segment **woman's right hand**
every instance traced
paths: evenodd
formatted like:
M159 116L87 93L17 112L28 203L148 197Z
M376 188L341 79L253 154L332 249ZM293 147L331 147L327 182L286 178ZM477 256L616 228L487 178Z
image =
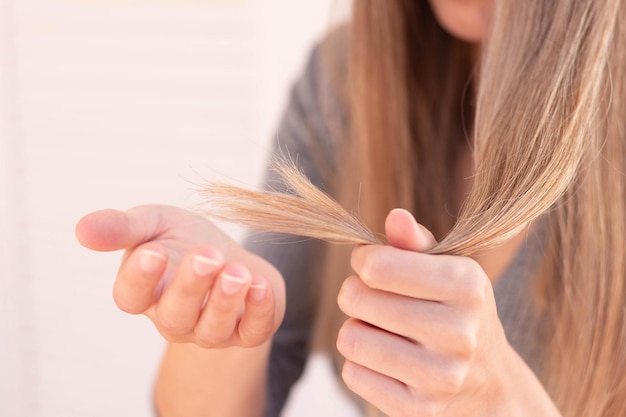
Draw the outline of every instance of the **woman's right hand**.
M132 314L143 313L152 320L159 332L170 342L191 342L205 348L218 348L234 346L251 347L260 345L269 340L282 320L285 308L285 294L284 283L279 272L267 262L241 248L207 219L184 210L167 206L146 205L137 207L125 212L110 210L97 211L83 217L76 226L76 235L82 245L96 251L126 250L112 292L119 309Z

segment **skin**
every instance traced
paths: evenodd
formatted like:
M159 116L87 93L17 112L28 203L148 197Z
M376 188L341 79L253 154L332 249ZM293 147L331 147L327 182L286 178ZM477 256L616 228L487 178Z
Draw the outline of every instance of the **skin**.
M424 254L437 243L431 233L416 222L410 213L397 209L388 215L385 227L389 246L362 246L352 251L351 264L355 274L345 280L338 297L339 306L349 317L338 334L337 347L346 360L341 376L349 388L391 417L417 416L560 416L559 412L535 376L508 343L497 313L492 284L513 257L524 238L523 233L496 250L479 254L475 260L465 257ZM430 0L431 6L441 25L454 36L470 42L480 43L487 37L493 6L493 0ZM471 154L465 152L459 161L458 191L465 196L471 187Z
M346 358L342 376L348 387L391 417L480 415L485 416L559 416L558 412L534 375L508 344L497 315L490 280L477 262L465 257L424 254L435 242L429 231L417 224L408 212L397 208L389 214L386 223L387 246L362 246L353 251L351 261L355 274L347 278L338 296L338 304L349 317L339 333L337 347ZM209 409L214 415L260 416L263 409L269 342L284 314L285 295L282 277L271 265L236 245L208 221L177 208L160 206L142 206L127 211L103 210L86 215L76 226L77 237L84 246L101 251L126 249L114 287L114 298L120 309L133 314L146 314L169 343L156 384L156 405L160 416L204 416ZM221 284L238 277L239 285ZM163 291L158 290L161 280L169 282ZM253 296L252 285L262 290ZM193 264L200 258L202 267ZM154 262L145 262L146 255Z
M348 387L390 416L529 416L559 416L558 412L536 378L507 342L497 314L491 282L481 266L468 257L423 254L436 243L430 232L416 222L408 211L397 209L388 214L386 225L387 246L370 245L357 248L352 252L351 265L356 274L345 280L338 297L339 306L349 317L340 332L336 346L346 358L342 376Z
M391 417L426 416L560 416L539 381L509 345L497 315L492 284L516 251L522 238L514 239L498 251L482 254L476 260L455 256L429 255L423 253L435 244L432 234L417 223L407 211L396 209L389 214L385 225L389 246L360 246L353 251L351 261L354 274L346 279L338 296L338 305L349 317L338 335L337 348L347 358L341 375L348 387ZM155 389L156 406L160 416L262 415L270 339L285 315L285 285L278 271L265 261L239 247L207 220L171 206L142 206L127 211L103 210L86 215L76 226L77 239L86 247L100 251L125 250L112 295L119 308L129 313L146 315L169 343L160 370ZM431 0L431 5L442 25L455 36L477 43L485 38L492 9L492 0ZM466 193L469 174L461 165L458 191ZM469 166L466 159L459 164Z
M283 279L276 269L264 260L242 249L206 219L175 207L148 205L134 208L128 211L102 210L84 216L76 226L76 237L84 246L97 251L125 251L114 286L113 297L119 308L128 313L146 315L169 343L162 362L155 389L155 403L160 416L206 416L209 409L215 415L231 415L260 416L265 395L266 368L271 337L282 320L285 308L285 292Z
M493 9L493 4L494 0L429 0L430 4L433 11L439 22L449 33L458 38L470 42L481 42L486 38Z

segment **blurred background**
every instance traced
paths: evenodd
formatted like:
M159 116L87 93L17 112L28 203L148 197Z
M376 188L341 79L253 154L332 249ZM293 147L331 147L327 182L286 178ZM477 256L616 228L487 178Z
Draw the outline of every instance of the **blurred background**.
M0 417L150 416L152 382L164 343L146 318L119 313L111 298L111 288L121 254L96 254L81 248L74 238L74 224L85 212L108 207L124 209L143 203L160 203L191 207L198 203L194 190L202 177L251 186L258 185L268 151L291 85L303 67L311 47L328 29L348 16L348 1L316 0L159 0L0 0ZM285 416L356 415L353 405L338 396L325 359L316 357L289 403ZM242 230L232 229L239 238Z

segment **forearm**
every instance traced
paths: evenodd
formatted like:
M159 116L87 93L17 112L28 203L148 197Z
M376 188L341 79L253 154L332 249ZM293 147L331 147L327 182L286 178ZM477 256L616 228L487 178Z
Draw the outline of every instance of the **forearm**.
M511 356L504 373L501 374L502 378L502 385L503 389L501 393L505 400L499 403L503 406L493 415L504 416L524 417L528 416L547 417L562 417L556 406L535 375L515 352L512 352Z
M192 344L169 344L162 362L155 389L155 402L159 417L185 416L190 417L236 416L247 417L261 417L264 411L268 361L270 346L270 341L258 347L250 348L204 349Z

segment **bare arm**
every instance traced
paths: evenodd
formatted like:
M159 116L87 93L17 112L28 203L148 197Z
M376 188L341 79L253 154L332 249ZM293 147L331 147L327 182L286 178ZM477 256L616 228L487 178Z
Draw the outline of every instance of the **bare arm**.
M215 350L201 348L192 344L176 344L170 343L167 348L158 377L155 392L155 403L160 417L179 416L197 417L226 416L241 416L258 417L262 416L265 408L266 372L270 342L254 348L231 348Z

